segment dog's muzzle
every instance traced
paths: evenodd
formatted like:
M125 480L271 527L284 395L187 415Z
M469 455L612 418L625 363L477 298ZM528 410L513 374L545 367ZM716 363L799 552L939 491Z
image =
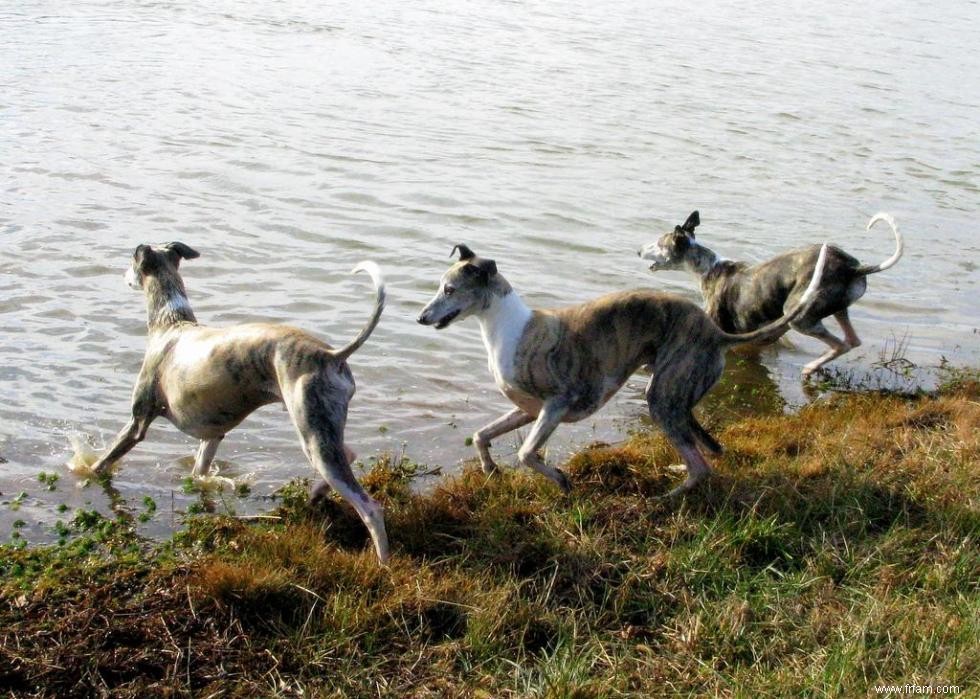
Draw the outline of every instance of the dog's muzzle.
M460 313L460 310L455 310L437 321L428 317L426 313L420 314L417 319L417 323L428 326L433 324L437 330L445 329Z
M435 324L435 329L440 330L446 327L460 314L460 310L456 310L445 316Z
M136 276L132 268L133 267L129 267L124 274L124 281L131 289L140 291L141 287L136 278Z

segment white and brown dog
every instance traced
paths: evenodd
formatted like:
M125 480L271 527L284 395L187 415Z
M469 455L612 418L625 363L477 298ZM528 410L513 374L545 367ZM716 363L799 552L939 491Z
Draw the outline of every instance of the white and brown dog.
M820 248L816 245L784 253L757 265L725 260L695 239L695 229L700 224L699 211L693 211L686 221L639 251L640 258L651 262L650 271L685 270L698 277L707 313L724 331L736 333L750 332L780 317L786 309L797 304L812 275ZM835 246L829 246L826 270L815 298L808 310L790 323L790 327L802 333L821 340L829 346L828 351L803 367L802 374L805 379L828 362L862 344L849 320L848 307L864 295L867 287L866 276L888 269L898 262L903 252L903 241L893 218L888 213L878 213L867 224L868 230L879 221L885 221L893 230L897 247L892 256L878 265L861 265L858 260ZM844 331L844 340L839 339L824 326L823 320L832 315Z
M583 420L604 405L639 367L646 367L653 373L645 390L650 415L660 424L688 468L685 482L671 491L671 495L688 491L711 472L697 445L719 454L721 447L693 416L692 409L720 377L724 364L724 351L727 346L773 338L784 332L787 325L804 313L818 286L827 251L821 253L808 289L784 317L751 333L735 335L724 332L694 303L675 295L648 290L613 293L574 307L543 311L530 309L502 276L493 260L477 257L466 245L458 245L460 259L443 275L438 292L419 314L418 322L441 329L458 320L475 315L480 325L488 356L490 372L502 393L516 405L515 409L475 433L473 439L484 471L491 474L496 468L489 451L490 440L533 422L533 427L517 454L520 464L544 474L567 492L571 486L562 471L547 465L538 453L559 423Z
M178 268L181 260L197 258L199 254L184 243L174 242L157 247L138 245L125 278L131 287L144 291L147 311L148 345L132 396L132 418L92 469L101 474L143 439L152 421L163 415L181 431L200 440L193 471L195 478L206 475L222 438L252 412L265 404L283 403L297 431L303 449L323 480L313 491L313 499L321 497L332 487L355 509L371 535L379 559L383 562L390 557L382 507L364 491L349 468L354 455L343 443L349 402L355 391L355 382L346 361L368 338L378 323L385 301L385 289L379 268L373 262L362 262L354 271L366 271L376 286L375 306L369 321L353 341L337 350L306 332L284 325L257 323L218 328L200 326L191 310Z

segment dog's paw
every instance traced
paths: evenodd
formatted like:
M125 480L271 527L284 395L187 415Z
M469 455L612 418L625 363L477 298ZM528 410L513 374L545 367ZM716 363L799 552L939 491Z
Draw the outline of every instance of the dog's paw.
M572 488L571 481L564 472L558 469L555 469L555 479L556 483L565 495L570 495Z
M329 495L332 489L330 485L325 481L321 481L312 489L309 500L309 505L312 507L316 507Z

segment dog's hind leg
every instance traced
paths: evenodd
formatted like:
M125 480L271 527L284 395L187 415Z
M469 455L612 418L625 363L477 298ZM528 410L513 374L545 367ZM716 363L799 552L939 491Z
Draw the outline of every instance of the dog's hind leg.
M331 492L331 488L328 482L321 480L312 488L310 498L310 504L315 505L325 498ZM349 464L355 462L357 458L356 453L344 444L344 452Z
M696 418L692 414L691 421L691 425L698 443L703 447L716 456L722 454L724 450L720 443L702 426Z
M849 349L853 349L860 346L862 343L849 319L848 309L845 309L833 315L844 332L845 336L845 342L849 345Z
M804 366L802 373L804 379L808 378L816 371L829 362L844 354L851 348L849 344L833 335L819 320L807 327L794 326L797 331L812 337L819 339L828 345L830 349L822 355Z
M472 440L478 451L482 469L488 475L496 471L497 467L491 456L489 449L492 439L528 424L535 419L516 407L515 409L474 433Z
M317 434L308 440L312 462L326 483L354 508L370 534L380 561L384 564L389 560L390 552L382 506L367 494L355 478L343 450L335 448Z
M651 418L661 426L669 440L681 456L687 475L684 482L670 491L666 497L672 497L688 492L710 475L711 467L697 448L699 442L715 453L721 453L721 445L700 425L691 412L691 408L716 381L723 367L723 361L716 361L711 370L696 374L692 377L682 375L682 370L667 365L651 377L646 390L646 397Z
M325 482L353 507L369 532L380 561L386 563L390 555L382 506L367 494L353 475L343 439L348 403L353 391L353 383L335 384L321 377L299 379L294 385L283 391L283 397L301 439L301 443L309 459Z
M196 456L194 465L191 474L193 478L201 478L207 476L216 452L224 436L208 440L201 440Z
M670 491L666 497L674 497L690 491L709 476L711 472L711 468L698 449L696 443L698 436L693 423L693 417L687 418L668 407L667 409L651 406L650 412L653 419L661 425L669 440L680 455L686 469L687 476L684 482Z
M553 481L567 494L572 489L567 477L561 470L547 465L538 453L554 430L561 422L568 410L567 404L564 400L556 399L550 399L544 403L530 433L520 448L518 454L518 460L520 464L539 472Z
M717 383L724 369L724 355L718 355L713 358L707 353L696 363L697 369L692 376L686 379L676 376L658 388L662 392L666 385L677 386L679 395L668 400L672 406L686 404L692 408L697 405L706 393ZM700 423L689 409L687 423L691 429L698 444L714 455L723 454L723 447ZM651 391L658 391L653 376L647 388L649 401Z

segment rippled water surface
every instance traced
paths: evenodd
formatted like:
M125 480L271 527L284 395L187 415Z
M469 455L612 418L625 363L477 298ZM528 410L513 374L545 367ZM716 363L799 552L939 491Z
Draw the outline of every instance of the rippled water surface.
M651 277L634 252L698 207L704 222L698 237L728 258L760 260L785 248L830 239L869 263L889 256L893 243L887 230L863 231L868 217L882 208L895 214L907 238L907 255L896 268L870 279L869 292L851 313L866 345L838 363L860 370L905 339L908 359L925 364L977 361L978 197L980 190L980 8L973 2L836 3L344 2L40 2L21 0L0 7L0 375L0 526L23 518L32 541L51 529L56 505L105 507L102 491L78 488L63 468L72 431L104 444L126 420L145 335L142 298L124 285L121 274L136 243L180 239L203 253L183 269L198 319L220 326L253 319L289 322L340 345L355 334L370 310L370 288L347 273L358 260L373 258L387 271L391 301L377 332L351 362L360 389L351 406L348 440L364 459L391 450L450 469L472 455L464 437L509 407L492 386L475 321L437 333L413 322L460 241L489 257L533 306L578 302L607 291L650 284L696 298L696 284L680 273ZM263 497L291 477L311 474L283 411L267 406L227 437L219 453L226 474L257 474L252 498L235 504L240 512L265 508ZM164 530L188 499L179 490L195 443L161 419L124 464L114 484L135 509L146 494L161 502L154 526ZM643 411L640 376L601 413L552 439L553 457L582 442L620 437ZM820 346L797 336L795 349L767 350L762 361L788 397L799 395L797 374ZM36 482L39 470L62 474L52 493ZM514 439L497 445L504 460L513 458ZM17 509L8 503L22 490L29 493Z

